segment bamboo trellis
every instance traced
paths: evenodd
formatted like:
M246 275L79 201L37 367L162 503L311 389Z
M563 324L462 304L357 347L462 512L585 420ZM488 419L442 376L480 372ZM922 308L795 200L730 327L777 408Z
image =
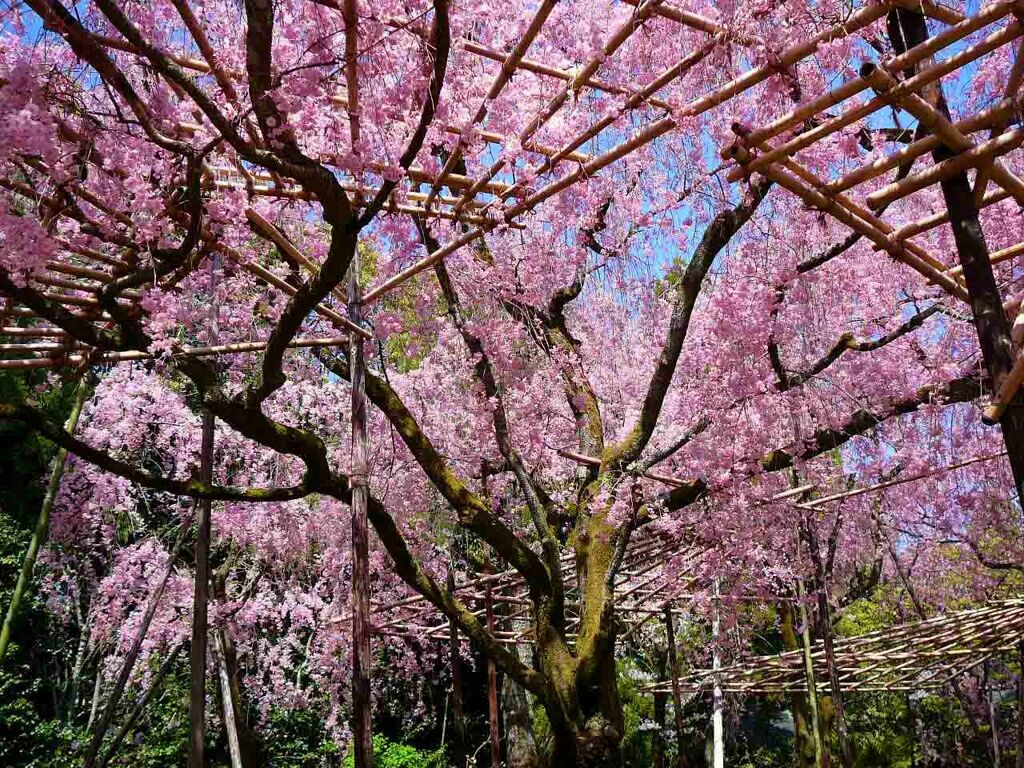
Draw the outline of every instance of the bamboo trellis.
M637 536L626 551L615 581L616 612L631 629L659 617L678 600L697 591L701 582L696 574L704 550L695 546L681 547L672 539L644 533ZM509 645L534 643L528 586L513 568L497 573L468 577L454 583L453 594L482 621L486 618L488 601L493 606L496 641ZM373 632L380 636L400 637L443 642L449 639L449 623L441 613L420 595L384 602L371 599ZM576 563L571 553L561 557L562 576L566 587L567 636L572 639L580 621ZM334 623L347 623L351 617L347 614L330 620Z
M996 0L968 18L935 3L898 0L868 4L810 38L780 51L769 64L753 67L734 79L674 109L657 94L682 78L723 43L753 44L708 18L657 0L630 0L636 11L611 34L596 57L568 70L528 58L529 49L544 32L544 25L555 3L544 1L538 7L518 42L505 54L468 39L458 43L462 51L484 62L501 62L487 96L466 124L443 126L458 142L438 174L413 165L384 209L391 214L439 218L462 223L463 233L425 258L365 291L362 304L368 305L428 267L497 228L522 226L520 218L544 201L674 130L680 121L721 107L777 74L811 59L823 44L853 36L898 7L915 7L946 28L918 46L879 62L865 62L860 75L756 129L734 124L739 139L722 152L738 164L728 176L732 181L757 170L814 207L826 211L960 300L968 298L958 268L929 253L914 237L947 223L943 213L898 227L883 220L878 209L886 203L912 195L963 168L978 168L976 196L982 208L1008 198L1024 204L1024 182L998 160L1024 143L1024 129L1009 127L1020 108L1019 84L1024 66L1018 57L1007 81L1005 98L997 104L950 124L919 96L933 84L1015 42L1021 35L1022 0ZM798 163L798 153L841 130L868 119L893 104L905 110L932 129L931 135L836 179L820 179ZM62 258L53 259L47 272L33 279L46 298L93 322L110 322L99 305L97 291L136 263L141 255L127 243L120 257L68 243ZM643 87L613 83L597 77L602 66L651 20L668 20L707 36L705 41ZM521 71L563 83L544 107L532 115L514 138L485 129L490 103L514 86L514 74ZM624 97L624 102L560 147L549 147L536 139L542 128L584 89ZM205 168L207 189L240 189L251 195L303 200L309 195L294 181L240 165ZM513 140L538 161L526 170L530 185L508 178L508 162L499 158L477 177L454 173L470 133L501 149ZM860 186L944 144L957 155L855 200L854 194ZM7 367L65 366L70 358L62 351L6 346L1 352ZM226 71L203 49L201 33L197 39L202 56L174 55L173 60L188 71L214 75L222 85L242 80L242 73ZM291 294L295 288L265 267L217 242L211 246L277 290ZM1024 364L1001 387L987 416L997 419L1024 377ZM131 217L106 205L80 185L70 184L67 191L130 227ZM61 207L21 181L1 180L5 187L58 212ZM325 303L315 311L338 329L353 331L343 312ZM626 115L637 115L640 128L610 147L616 124ZM0 313L30 322L16 324L31 331L34 311L10 303ZM118 38L96 35L97 42L123 54L139 54L129 43ZM1012 258L1024 251L1024 240L992 253L993 263ZM358 204L366 179L353 176L343 184ZM394 28L424 34L412 21L396 18L389 21ZM345 88L333 97L334 106L351 107ZM134 309L139 295L126 291L120 301ZM580 151L589 143L608 148L596 155ZM986 129L990 138L976 144L969 136ZM368 162L367 172L382 174L384 164ZM200 127L183 123L178 130L187 135ZM903 80L904 69L916 64L920 70ZM963 42L983 31L988 35L971 45ZM872 98L858 103L857 95L874 89ZM827 112L840 105L850 105L837 115ZM302 266L315 271L315 261Z
M947 613L928 619L853 637L835 639L835 663L843 692L872 691L910 691L941 688L994 656L1016 650L1024 634L1024 601L1013 600L989 604L981 608ZM708 690L717 683L726 692L740 694L773 694L807 690L803 650L794 650L775 655L754 657L719 669L696 669L678 678L680 689L690 691ZM819 640L812 645L811 653L820 692L829 693L824 644ZM669 680L644 686L647 691L665 693L670 691Z
M969 17L929 0L866 2L843 19L770 56L770 60L680 105L658 97L724 45L758 45L715 21L662 0L626 0L636 10L608 36L595 56L568 69L528 57L556 3L542 0L508 53L466 39L454 43L481 63L500 63L486 96L466 124L442 126L458 139L439 172L411 165L387 201L382 213L456 222L462 230L428 256L370 286L351 304L341 286L313 312L344 336L296 338L291 346L333 346L371 335L357 322L373 303L448 256L496 230L518 227L540 204L678 129L686 120L729 107L730 101L789 69L811 62L821 46L860 34L895 8L918 9L943 29L897 56L859 62L859 75L759 127L733 123L736 140L723 149L732 182L758 172L815 209L823 211L958 300L970 300L960 268L931 251L919 236L949 224L949 214L939 212L910 223L883 218L888 205L918 194L965 170L974 172L974 200L982 210L1011 199L1024 206L1024 181L1000 159L1019 155L1024 133L1019 123L1024 65L1018 49L1000 102L951 121L923 98L931 87L1020 42L1024 0L994 0ZM944 617L836 644L839 679L847 691L939 685L1015 644L1024 630L1024 605L1012 603ZM59 254L28 281L40 296L81 321L109 329L115 321L101 300L104 287L145 263L146 253L133 238L133 217L95 196L83 183L60 184L84 209L100 211L129 232L96 249L58 239ZM662 612L694 585L702 551L644 534L626 552L615 583L617 610L634 627ZM0 368L26 368L112 364L151 357L149 349L94 349L11 296L0 305ZM910 114L931 134L839 177L825 179L805 167L800 154L841 131L880 118L893 107ZM649 82L640 86L610 82L599 74L637 31L653 24L677 23L703 37L689 52ZM319 267L280 228L249 207L245 216L256 234L271 242L294 275L284 280L272 262L254 260L204 231L201 250L219 255L286 297L296 294L299 274L315 274ZM525 585L513 572L456 583L454 592L481 618L494 608L496 639L506 643L530 642L530 630L516 627L531 612ZM310 197L298 182L239 163L204 167L205 191L236 190L249 196L304 201ZM519 72L556 82L555 94L510 137L487 129L489 106L514 87ZM372 606L376 633L446 641L451 628L423 598L412 597ZM724 690L746 693L796 690L803 679L799 652L719 670ZM586 89L620 98L619 104L558 147L543 143L543 129ZM346 85L330 101L347 112L354 147L360 133L354 1L316 0L346 17ZM197 21L184 19L201 55L177 54L171 57L182 69L213 76L230 102L244 75L221 68ZM342 180L355 208L388 166L372 157L357 176L336 157L320 157ZM28 180L0 178L0 185L52 219L75 219L77 209L36 190ZM1024 380L1024 356L1002 382L985 417L996 422ZM471 147L467 136L481 137L499 157L474 176L455 172ZM177 346L169 355L253 353L264 346L261 340L239 339L207 347ZM571 555L562 561L570 632L580 621L572 590L578 575ZM952 155L885 184L878 180L944 146ZM142 293L135 288L118 293L117 309L138 317ZM124 39L92 35L93 40L124 57L142 55ZM989 255L992 264L1010 260L1024 252L1024 236ZM25 165L45 181L53 176L37 158L24 158ZM710 678L705 670L686 678L690 688L703 688ZM203 261L196 259L162 281L178 281ZM412 20L392 19L393 27L422 35ZM509 161L511 147L521 148L530 161ZM177 130L186 138L203 127L182 123ZM778 494L775 502L796 497L807 487ZM673 479L648 471L647 478L673 485ZM1023 312L1014 329L1024 336Z

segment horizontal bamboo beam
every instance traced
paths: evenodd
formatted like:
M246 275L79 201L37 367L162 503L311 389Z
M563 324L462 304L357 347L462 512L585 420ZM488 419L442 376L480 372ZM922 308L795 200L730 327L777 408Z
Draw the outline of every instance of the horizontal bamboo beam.
M991 252L989 258L990 263L994 264L1004 262L1024 253L1024 242ZM952 277L960 277L963 273L963 269L961 265L957 265L945 271Z
M60 337L65 335L65 331L58 327L31 327L9 326L7 327L0 327L0 335L14 337L44 338L49 337Z
M806 185L790 173L774 165L761 168L759 172L795 194L811 207L827 212L847 226L873 242L898 260L910 266L931 282L935 283L965 302L969 302L969 297L965 288L940 270L906 248L904 244L895 241L873 223L851 212L837 202L819 191ZM750 155L747 150L737 144L732 147L734 158L743 166Z
M1017 0L1006 0L985 7L976 15L962 21L901 54L886 59L882 64L888 71L902 71L923 61L943 49L982 28L1006 16L1014 10ZM863 77L858 76L835 89L793 109L765 126L752 132L749 141L756 143L770 140L786 129L819 115L866 89L868 84Z
M1024 354L1018 356L1011 370L1003 379L1000 384L993 401L983 412L983 422L992 425L999 423L1013 399L1024 382Z
M423 259L393 276L369 291L364 295L362 301L363 305L368 305L382 296L456 251L464 245L483 237L486 231L482 228L476 228L465 233L458 238L441 247Z
M876 178L884 173L909 163L941 146L943 142L935 135L928 135L896 151L847 173L839 179L826 185L825 189L827 193L843 192L863 182ZM1022 101L1019 96L1016 100L1005 99L995 106L981 111L954 124L960 132L967 134L982 130L998 123L1002 118L1013 114Z
M805 148L870 115L886 105L886 100L877 95L864 103L856 106L837 116L824 121L788 140L773 147L771 151L760 156L744 170L749 172L795 154ZM1014 20L1004 28L990 35L978 43L955 53L930 67L922 70L907 80L900 82L898 95L916 91L948 74L961 68L1020 36L1022 31L1020 22ZM743 176L743 170L734 169L727 173L727 180L735 181ZM762 140L763 131L754 130L751 135L754 142ZM856 80L861 91L868 86L862 77ZM894 67L898 59L887 62L886 68Z
M861 69L861 74L878 93L891 104L906 110L952 151L965 154L973 152L981 153L981 148L987 145L995 145L1006 133L977 146L940 112L915 93L898 94L899 83L890 74L870 63L865 63ZM991 154L982 156L988 158L988 172L993 180L1010 193L1020 204L1024 206L1024 182L994 159L996 150ZM915 186L911 181L914 175L890 184L889 188L899 185ZM1019 138L1024 141L1024 132ZM869 205L873 196L869 195ZM916 175L922 176L926 171Z
M904 240L935 228L949 221L949 210L944 210L914 222L900 227L894 231L893 237L898 240ZM1010 193L1002 189L989 192L978 206L980 210L1011 197Z
M867 202L873 208L880 208L958 174L966 170L977 167L990 159L1009 153L1024 144L1024 128L1017 128L962 152L949 159L933 165L924 170L888 185L868 195ZM997 165L993 165L993 176L995 178Z

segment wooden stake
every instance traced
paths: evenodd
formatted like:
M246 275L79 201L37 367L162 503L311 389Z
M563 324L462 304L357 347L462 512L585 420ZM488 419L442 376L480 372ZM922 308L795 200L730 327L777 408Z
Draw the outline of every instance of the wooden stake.
M372 719L370 689L370 678L372 663L370 637L369 571L368 556L369 446L365 392L365 363L362 337L352 334L349 349L351 398L351 491L353 663L352 680L353 702L352 726L354 746L355 768L372 768L374 761L372 742ZM349 267L348 286L348 314L353 323L361 324L363 308L361 301L359 279L360 261L358 247L353 243L353 256Z
M205 768L205 719L208 634L208 608L210 583L209 560L212 526L212 503L209 498L198 502L193 606L192 639L190 653L190 741L189 761L190 768ZM204 407L202 418L202 430L200 464L200 479L206 483L212 483L214 478L215 416ZM219 303L217 297L217 258L211 258L210 264L211 305L210 310L210 339L216 345L219 335Z
M452 697L454 721L454 729L453 746L451 750L451 757L453 768L466 768L466 748L460 644L457 626L453 619L449 619L449 652L452 680ZM454 574L449 566L447 577L448 592L454 595L455 591Z
M489 655L487 663L489 729L492 768L499 768L501 761L499 719L497 681L497 670L493 659ZM495 633L495 618L493 606L492 586L488 583L485 593L485 610L488 630L493 636ZM492 571L489 559L485 562L485 573L489 575Z
M670 607L667 604L664 608L664 620L666 629L669 671L671 677L675 727L677 747L677 762L678 768L685 768L683 720L681 694L679 681L677 652L673 619Z
M197 534L195 549L195 574L193 604L192 639L190 653L190 738L189 761L190 768L205 768L205 695L208 636L209 555L212 524L211 520L212 504L209 499L203 499L198 503ZM213 482L214 429L214 415L204 408L202 422L202 435L200 465L200 478L207 483Z

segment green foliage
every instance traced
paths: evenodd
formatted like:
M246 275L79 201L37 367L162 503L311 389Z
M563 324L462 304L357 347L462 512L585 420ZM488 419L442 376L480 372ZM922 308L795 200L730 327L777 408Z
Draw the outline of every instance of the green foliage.
M260 732L265 748L265 764L271 768L319 768L323 766L336 765L340 754L339 748L330 738L323 726L323 719L312 709L288 709L276 708L270 713L269 722Z
M383 735L375 734L373 738L374 756L376 768L447 768L447 760L444 750L440 749L430 751L420 750L408 745L390 741ZM354 764L354 757L350 752L343 763L344 768L352 768Z

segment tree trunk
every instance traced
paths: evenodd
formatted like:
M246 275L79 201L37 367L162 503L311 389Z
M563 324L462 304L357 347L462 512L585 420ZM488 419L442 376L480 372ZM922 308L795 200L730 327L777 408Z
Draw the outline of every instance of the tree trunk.
M527 692L507 674L503 680L501 695L501 712L505 731L506 749L506 761L508 768L536 768L539 764L537 749L534 734L530 700ZM517 645L516 650L521 659L524 655L525 646ZM516 625L524 622L517 622L512 628L521 629ZM529 663L528 657L524 662Z

